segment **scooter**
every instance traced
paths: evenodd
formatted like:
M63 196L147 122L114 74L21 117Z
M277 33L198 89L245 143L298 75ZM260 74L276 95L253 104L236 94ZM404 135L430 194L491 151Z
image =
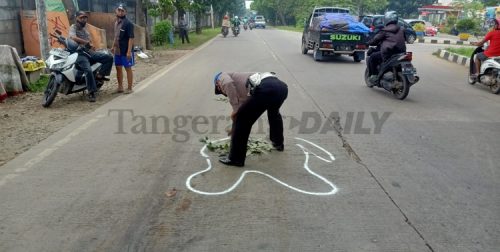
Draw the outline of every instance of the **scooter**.
M367 86L371 88L375 86L390 92L398 99L403 100L408 96L410 87L418 82L419 78L416 74L416 68L412 64L412 52L407 52L392 56L390 59L380 65L376 81L372 82L369 78L369 71L368 64L369 60L366 60L367 64L367 67L365 71L365 81ZM376 50L373 46L368 50L367 55L370 56Z
M237 37L239 35L240 31L240 27L239 26L235 26L232 28L233 36Z
M65 47L65 49L57 48L52 48L49 53L50 57L46 60L46 64L50 72L49 80L43 96L42 107L49 107L53 102L58 92L68 95L74 93L87 91L86 78L95 78L96 74L102 66L102 64L97 62L91 65L93 76L86 76L84 72L80 70L76 63L79 53L87 54L90 58L89 50L90 50L89 46L81 46L71 39L63 37L60 31L56 29L56 34L50 34L50 36L56 38L58 43L59 43ZM104 79L96 79L96 85L98 90L104 85ZM110 53L106 50L103 50L103 52Z
M477 47L474 51L470 59L470 63L468 79L468 83L473 85L477 82L486 86L490 88L491 92L495 94L500 94L500 57L496 57L487 59L486 61L482 62L480 71L477 77L471 76L476 73L475 61L474 59L476 54L484 51L483 47Z
M221 32L224 38L227 37L227 36L229 32L229 28L227 26L223 26Z

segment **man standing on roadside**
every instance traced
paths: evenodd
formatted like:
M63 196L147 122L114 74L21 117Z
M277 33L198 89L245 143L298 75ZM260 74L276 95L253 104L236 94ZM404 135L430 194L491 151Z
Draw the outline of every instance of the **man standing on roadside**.
M182 41L182 44L184 44L185 39L188 44L190 43L188 33L188 24L184 17L185 16L181 16L179 23L179 34Z
M115 11L117 18L115 25L115 35L112 52L114 53L115 57L115 64L117 73L118 87L117 92L120 93L124 92L123 85L123 74L122 70L124 67L127 74L128 87L126 91L125 89L125 93L132 93L133 80L133 76L132 67L134 65L133 42L134 44L134 27L133 23L126 18L126 10L124 4L119 4Z

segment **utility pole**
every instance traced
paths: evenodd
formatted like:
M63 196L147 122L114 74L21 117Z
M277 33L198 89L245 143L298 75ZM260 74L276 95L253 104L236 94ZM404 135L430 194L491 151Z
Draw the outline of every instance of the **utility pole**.
M212 29L215 29L214 22L214 13L213 6L212 3L210 7L211 9L211 21Z
M46 9L45 0L37 0L35 1L36 5L36 10L38 25L39 36L40 46L41 57L45 60L48 58L49 51L50 49L49 44L48 31L47 24Z

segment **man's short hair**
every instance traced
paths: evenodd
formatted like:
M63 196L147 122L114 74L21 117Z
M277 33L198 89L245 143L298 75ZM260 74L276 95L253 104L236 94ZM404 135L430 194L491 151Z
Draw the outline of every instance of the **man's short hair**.
M75 13L75 17L78 17L83 16L88 17L88 14L84 11L78 11Z

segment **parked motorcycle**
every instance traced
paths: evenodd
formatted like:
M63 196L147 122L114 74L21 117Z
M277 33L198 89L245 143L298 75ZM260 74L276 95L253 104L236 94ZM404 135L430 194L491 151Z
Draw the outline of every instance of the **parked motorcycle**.
M409 93L410 87L418 82L419 78L416 74L416 68L412 64L412 52L407 52L392 56L389 60L383 63L379 67L379 72L376 81L372 82L370 80L368 64L369 60L367 60L367 67L365 71L365 81L367 86L371 88L375 86L386 90L392 93L397 98L401 100L405 99ZM372 47L368 50L367 55L370 56L376 49Z
M236 26L232 27L233 36L237 37L239 35L240 31L240 27L239 26Z
M56 30L56 34L50 34L50 36L56 38L58 43L59 43L65 47L65 49L57 48L52 48L49 57L46 61L46 65L50 71L50 77L44 94L42 103L43 107L49 107L54 100L58 92L68 95L74 93L87 91L86 79L87 77L84 72L80 70L76 63L79 53L87 54L90 58L89 50L90 50L89 46L81 46L71 39L63 37L60 31ZM94 74L89 78L95 78L96 74L103 65L100 63L94 63L91 67ZM100 79L96 79L96 85L98 90L102 87L104 80ZM108 53L110 52L104 51L102 51Z
M229 28L227 26L223 26L221 32L224 38L227 37L227 36L229 32Z
M474 59L476 54L484 51L483 47L477 47L474 51L470 59L470 63L468 80L469 84L473 85L477 82L486 86L490 88L491 92L495 94L500 94L500 57L490 58L483 62L482 62L480 71L476 77L471 75L476 74L475 60Z

